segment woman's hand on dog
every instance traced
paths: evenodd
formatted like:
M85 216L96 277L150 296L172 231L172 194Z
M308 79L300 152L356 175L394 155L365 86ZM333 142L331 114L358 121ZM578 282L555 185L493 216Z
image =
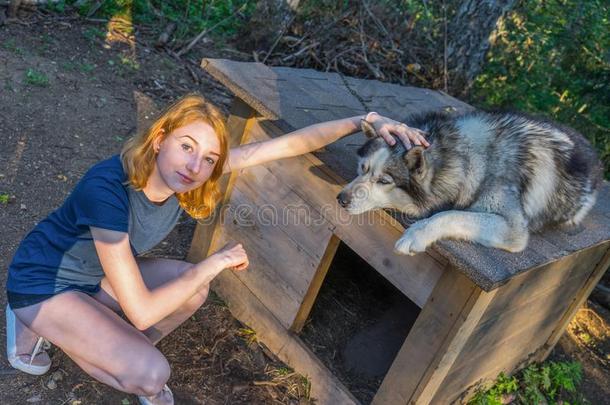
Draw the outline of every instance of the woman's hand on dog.
M425 138L426 132L420 130L416 128L412 128L403 123L398 122L386 117L382 116L377 113L368 113L365 119L372 125L373 125L377 133L390 145L394 145L396 141L394 137L395 135L404 144L407 150L411 149L412 145L428 147L430 145Z
M213 255L219 262L222 269L230 269L239 271L247 268L249 264L249 260L244 248L240 243L231 242L227 244Z

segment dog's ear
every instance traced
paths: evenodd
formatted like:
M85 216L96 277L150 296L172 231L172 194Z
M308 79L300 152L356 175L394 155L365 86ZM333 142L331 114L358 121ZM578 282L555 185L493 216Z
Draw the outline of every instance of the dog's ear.
M367 121L363 119L359 122L361 122L361 129L367 137L368 138L375 138L379 136L379 135L372 124Z
M425 148L421 146L414 146L408 151L403 155L405 161L410 172L416 175L421 175L425 172L426 168L425 155Z

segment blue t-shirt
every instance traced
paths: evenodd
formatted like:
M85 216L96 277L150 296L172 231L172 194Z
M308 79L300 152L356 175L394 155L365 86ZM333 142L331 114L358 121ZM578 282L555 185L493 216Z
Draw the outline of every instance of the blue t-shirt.
M77 184L63 205L38 224L20 244L9 267L7 286L8 291L23 294L53 294L63 291L76 289L93 292L99 289L99 284L104 275L93 241L89 226L128 233L132 251L136 256L149 250L165 238L178 221L182 211L174 194L161 205L153 204L142 191L136 191L125 183L127 178L118 155L94 165Z

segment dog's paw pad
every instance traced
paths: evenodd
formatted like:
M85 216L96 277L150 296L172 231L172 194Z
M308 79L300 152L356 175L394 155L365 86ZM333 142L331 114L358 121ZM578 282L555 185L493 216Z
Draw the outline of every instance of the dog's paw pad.
M416 232L408 232L400 238L395 244L394 251L399 254L408 255L412 256L418 253L425 252L426 248L429 244L421 237L417 237Z
M412 244L413 240L411 238L407 237L401 237L395 244L394 248L394 252L398 254L409 255L413 255L417 252L412 251Z

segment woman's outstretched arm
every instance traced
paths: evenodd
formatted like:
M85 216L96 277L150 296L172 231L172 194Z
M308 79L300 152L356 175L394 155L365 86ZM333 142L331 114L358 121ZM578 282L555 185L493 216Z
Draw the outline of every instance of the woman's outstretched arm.
M397 136L409 149L411 144L429 146L422 131L405 125L375 113L369 114L315 124L267 141L247 144L231 149L228 159L223 171L228 172L276 160L300 155L317 150L343 137L354 133L360 130L360 121L365 119L374 126L377 131L390 145L396 141L392 135Z

